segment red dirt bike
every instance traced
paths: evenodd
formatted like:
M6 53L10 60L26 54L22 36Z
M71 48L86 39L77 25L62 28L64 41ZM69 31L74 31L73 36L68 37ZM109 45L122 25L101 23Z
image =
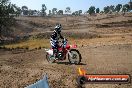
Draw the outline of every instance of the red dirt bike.
M63 39L62 44L59 44L57 56L55 58L55 55L53 55L53 49L45 49L47 54L46 53L46 58L48 62L52 63L56 61L56 60L61 61L62 61L66 60L66 56L68 56L68 59L71 64L80 64L82 58L80 52L76 49L77 47L77 45L73 44L75 45L70 45L67 43L67 39Z

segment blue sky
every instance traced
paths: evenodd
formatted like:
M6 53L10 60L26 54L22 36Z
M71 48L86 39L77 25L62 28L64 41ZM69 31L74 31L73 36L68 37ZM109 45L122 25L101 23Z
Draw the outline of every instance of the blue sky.
M90 6L95 6L96 8L100 8L102 10L104 6L110 5L125 4L129 2L131 0L9 0L14 4L15 4L20 7L24 5L28 6L29 10L30 9L42 10L41 9L42 4L45 4L47 7L47 13L49 9L50 10L55 7L59 10L61 10L59 9L65 10L66 7L71 7L71 11L74 12L72 11L81 10L79 9L83 10L83 12L87 11Z

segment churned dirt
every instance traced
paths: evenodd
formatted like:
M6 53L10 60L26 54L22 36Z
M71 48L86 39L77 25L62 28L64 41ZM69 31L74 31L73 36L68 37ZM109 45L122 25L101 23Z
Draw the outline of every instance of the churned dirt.
M0 51L3 53L0 58L0 78L1 76L0 83L0 88L22 88L28 86L28 85L33 83L40 79L42 79L43 75L47 73L49 77L49 82L51 87L54 88L75 88L76 86L76 79L78 75L78 68L81 67L87 70L87 74L128 74L132 75L132 49L132 45L130 44L119 44L117 45L111 45L95 46L91 46L80 48L79 49L79 50L82 55L82 61L80 65L70 65L67 60L63 62L51 64L48 63L45 58L45 51L43 50L34 51L23 53L17 54L13 54L10 52ZM130 84L120 84L122 85L114 84L88 84L87 83L86 88L94 88L98 87L100 88L104 87L103 88L109 87L107 88L115 88L119 87L124 88L128 88L132 87L132 85Z

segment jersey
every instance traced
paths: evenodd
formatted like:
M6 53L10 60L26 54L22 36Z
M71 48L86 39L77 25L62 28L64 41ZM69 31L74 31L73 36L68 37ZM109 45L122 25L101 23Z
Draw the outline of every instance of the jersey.
M61 34L62 33L57 33L54 31L51 36L51 41L57 41L61 38L62 39L64 39Z
M64 39L60 33L56 33L55 30L52 34L50 39L51 39L50 43L51 43L52 48L58 48L58 40L61 39L59 38Z

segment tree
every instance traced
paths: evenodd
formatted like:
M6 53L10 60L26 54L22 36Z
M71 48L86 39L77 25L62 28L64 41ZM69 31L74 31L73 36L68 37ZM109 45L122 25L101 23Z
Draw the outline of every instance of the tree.
M115 11L115 7L116 6L113 5L109 6L109 8L110 12L114 12Z
M71 12L71 8L70 7L66 7L65 13L70 14Z
M100 11L101 14L105 13L103 12L105 11Z
M10 31L10 26L12 26L14 24L15 20L16 19L14 19L12 14L14 14L15 13L13 5L8 1L10 0L0 0L0 37L5 34L10 33L11 29Z
M129 4L125 4L125 5L127 12L131 9L130 8Z
M45 4L42 4L42 16L46 16L46 11L47 9Z
M22 12L20 7L15 8L17 9L16 14L16 16L19 16L21 13Z
M51 10L49 10L49 14L47 15L51 16L52 14Z
M29 16L33 15L33 10L29 9L28 12Z
M123 6L122 8L122 12L126 13L124 12L126 12L126 8L124 4Z
M77 11L75 11L75 15L78 16L79 14L79 12Z
M58 13L58 15L63 15L63 10L59 10Z
M73 11L72 15L79 16L81 15L82 11L83 10L79 10L74 12Z
M72 14L72 15L76 15L74 11Z
M121 10L122 6L122 4L118 4L115 8L115 11L119 12Z
M57 14L57 8L53 8L52 11L53 16L54 15Z
M122 12L128 12L130 10L130 6L128 4L124 4L126 5L123 5Z
M32 10L33 17L34 16L39 16L39 11L35 10Z
M104 12L107 13L110 11L110 7L109 6L105 6L107 7L104 7Z
M98 8L96 8L96 13L99 13L100 11L100 9Z
M82 12L82 11L83 10L79 10L78 12L80 16Z
M15 15L18 16L21 14L21 10L20 7L19 7L14 4L12 4L13 8L15 12Z
M79 16L81 15L82 11L83 10L79 10L74 12L73 11L72 15Z
M91 15L95 13L95 7L93 6L91 6L88 11L89 14Z
M22 9L23 15L28 15L28 7L26 6L22 6Z

